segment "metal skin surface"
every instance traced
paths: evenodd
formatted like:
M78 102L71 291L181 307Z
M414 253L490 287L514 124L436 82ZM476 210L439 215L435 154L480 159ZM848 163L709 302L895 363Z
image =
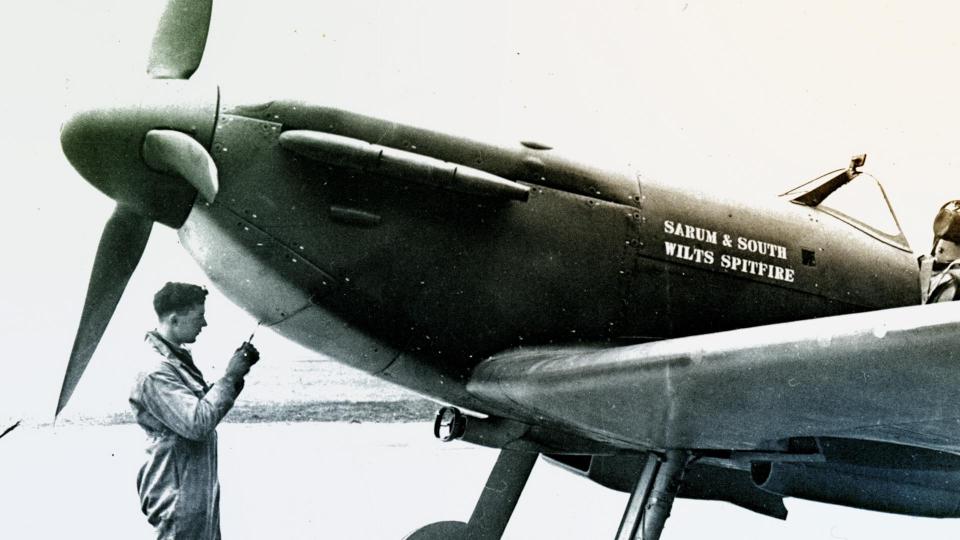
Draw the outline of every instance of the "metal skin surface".
M955 304L940 304L803 321L623 347L595 347L564 351L557 347L527 348L500 354L482 363L473 373L468 389L483 400L500 404L521 420L588 432L626 447L782 450L780 442L797 437L835 437L901 444L948 452L960 452L955 434L960 408L951 395L958 382L957 337L960 327Z
M541 168L533 179L524 172L531 150L497 148L330 109L278 102L258 107L224 107L211 150L225 181L215 204L198 204L181 231L182 243L228 296L283 335L348 364L441 400L537 426L524 437L529 443L562 452L608 453L640 448L683 448L769 451L791 437L832 435L956 450L936 443L944 437L926 402L890 416L901 400L878 403L891 379L903 375L872 333L884 316L844 338L836 321L799 322L796 329L760 328L745 336L739 328L907 305L916 300L917 267L912 255L821 211L777 198L761 205L710 199L704 195L571 164L544 150L536 151ZM459 193L383 175L317 161L279 145L280 134L290 129L316 131L415 150L442 162L476 157L470 165L532 187L526 203ZM778 497L752 485L746 472L700 466L679 496L725 500L774 517L786 516ZM734 330L730 337L687 337L695 351L678 351L675 361L698 357L691 363L657 366L658 349L681 347L685 340L636 345L635 360L611 346ZM720 266L727 254L792 271L749 274ZM950 365L917 382L917 391L949 379ZM864 371L873 382L852 395L847 381ZM889 507L922 514L941 511L921 504ZM689 245L686 258L667 252L666 242ZM376 218L360 221L339 219L344 209ZM861 364L836 356L850 350L863 351ZM919 423L926 422L925 437L905 435ZM538 346L547 347L542 370L534 357ZM617 471L606 470L603 483L616 483ZM816 264L805 264L803 249L815 254ZM863 500L837 498L833 502L863 505ZM607 446L587 450L582 438ZM935 324L931 336L946 336ZM495 354L518 347L519 354ZM726 352L709 353L714 343ZM555 365L568 369L554 377ZM802 384L789 384L801 372ZM622 481L635 472L627 466Z
M876 242L836 219L780 199L766 206L711 200L661 184L639 183L635 177L572 164L547 150L495 147L340 111L290 102L276 102L259 106L224 106L210 147L223 179L216 204L199 204L181 232L184 245L232 299L279 332L304 345L442 400L485 409L462 388L474 365L490 355L516 346L650 340L907 304L916 298L916 265L911 255ZM279 135L286 130L315 130L415 151L436 159L469 165L532 186L528 202L506 201L459 193L316 162L279 146ZM725 234L782 246L786 259L758 255L665 233L665 221L688 224ZM721 269L719 259L728 252L794 269L793 283ZM663 243L670 241L715 251L713 266L667 255ZM350 325L352 334L342 344L303 319L329 317ZM361 226L333 218L331 208L353 209L381 217L377 224ZM290 285L292 293L273 295L260 275L269 272ZM819 257L815 268L802 265L800 248L815 249ZM235 245L235 258L205 249L206 245ZM540 165L532 176L527 165L534 158Z

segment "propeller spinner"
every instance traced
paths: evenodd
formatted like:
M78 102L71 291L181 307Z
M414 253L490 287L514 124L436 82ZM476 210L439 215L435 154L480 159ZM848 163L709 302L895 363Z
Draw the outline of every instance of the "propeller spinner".
M209 152L217 112L217 95L214 89L198 87L182 80L154 81L148 82L136 98L119 105L114 103L88 108L73 115L61 129L61 146L70 163L90 183L118 203L103 231L93 267L80 321L58 400L56 415L65 407L98 345L131 276L141 258L154 221L178 229L185 221L198 195L211 203L218 192L217 168ZM148 74L154 79L187 79L197 68L202 58L209 26L212 0L169 0L155 35L148 65Z

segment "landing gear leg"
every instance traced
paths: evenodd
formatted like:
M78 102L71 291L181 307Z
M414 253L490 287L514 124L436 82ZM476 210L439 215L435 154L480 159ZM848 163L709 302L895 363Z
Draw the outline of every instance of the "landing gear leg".
M450 521L433 523L419 529L410 535L404 540L451 540L455 539L476 540L497 540L501 538L537 458L539 454L514 451L502 450L481 494L468 523Z
M615 540L659 540L681 482L688 457L688 452L680 450L669 450L661 459L652 453L648 454L647 462L630 498Z

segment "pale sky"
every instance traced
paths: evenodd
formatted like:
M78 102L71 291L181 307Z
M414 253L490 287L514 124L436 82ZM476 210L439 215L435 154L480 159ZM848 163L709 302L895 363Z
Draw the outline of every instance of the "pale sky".
M195 80L220 85L225 100L295 97L479 139L510 144L526 138L546 142L560 152L611 167L628 166L650 178L720 190L729 196L771 197L824 172L845 166L853 154L868 153L867 168L883 182L915 251L928 251L931 221L941 202L960 197L958 35L959 6L948 2L737 1L462 2L449 0L336 2L310 0L218 1L207 52ZM97 241L113 204L74 173L60 152L57 133L68 103L88 92L110 93L120 80L142 77L153 26L163 2L41 0L15 3L0 21L0 54L6 71L0 108L8 122L0 137L6 170L7 207L0 219L7 237L0 294L0 334L9 351L0 362L0 422L10 418L50 419L75 330ZM72 405L97 402L97 396L127 392L110 386L130 367L122 362L153 322L148 300L164 280L204 280L169 230L157 225L146 253ZM221 355L248 335L255 323L223 299L212 298L205 346ZM264 331L257 338L263 352L277 356L307 354Z

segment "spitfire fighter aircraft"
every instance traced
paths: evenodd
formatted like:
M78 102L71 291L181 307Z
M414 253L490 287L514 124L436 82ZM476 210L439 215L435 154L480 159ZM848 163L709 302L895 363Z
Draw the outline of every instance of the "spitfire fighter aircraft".
M500 147L306 102L234 103L227 88L201 87L188 80L201 61L211 14L211 0L170 0L155 36L148 69L151 79L128 102L78 111L61 128L62 149L78 173L118 203L103 232L56 412L67 404L136 266L155 222L177 229L181 243L225 295L278 334L358 369L451 405L439 411L434 434L500 449L500 456L469 521L429 523L407 538L500 538L538 455L608 488L632 493L616 538L658 539L675 497L725 501L771 517L785 518L784 496L915 516L960 517L960 401L955 399L957 314L949 304L906 307L921 302L920 270L878 183L860 170L864 158L764 204L714 199L623 171L593 167L565 158L546 144L530 141ZM873 190L882 219L867 220L836 203L853 188Z

